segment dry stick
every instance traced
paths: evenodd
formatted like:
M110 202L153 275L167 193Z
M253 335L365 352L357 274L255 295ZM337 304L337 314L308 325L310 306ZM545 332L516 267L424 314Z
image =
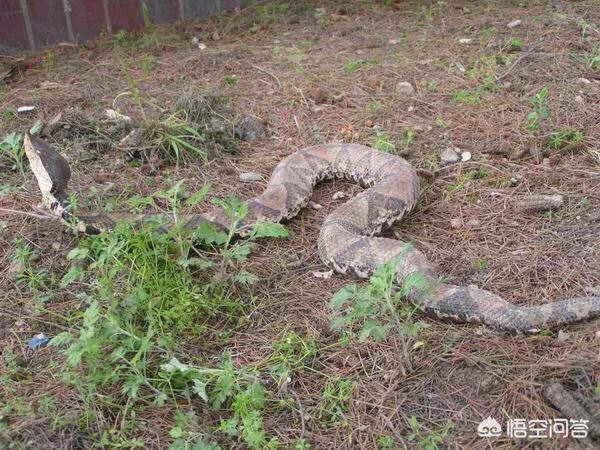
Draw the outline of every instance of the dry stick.
M253 64L251 64L252 67L274 78L276 81L280 89L281 87L282 89L282 85L279 79L276 75L269 71Z
M290 389L291 394L292 394L296 401L298 406L298 410L301 420L301 432L300 439L304 439L306 431L305 420L304 411L299 397L296 392L292 389Z
M44 215L27 212L25 211L15 210L7 208L0 208L0 212L23 215L30 217L41 219L54 220L58 220L58 218L54 216L50 215Z

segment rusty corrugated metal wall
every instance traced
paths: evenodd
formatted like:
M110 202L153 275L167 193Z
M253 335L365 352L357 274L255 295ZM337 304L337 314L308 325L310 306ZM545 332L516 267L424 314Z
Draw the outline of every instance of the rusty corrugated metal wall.
M147 5L153 24L211 15L223 10L228 11L245 4L246 0L0 0L0 53L12 53L27 50L38 50L62 42L82 42L95 36L105 29L110 33L123 29L130 31L143 27L142 2Z

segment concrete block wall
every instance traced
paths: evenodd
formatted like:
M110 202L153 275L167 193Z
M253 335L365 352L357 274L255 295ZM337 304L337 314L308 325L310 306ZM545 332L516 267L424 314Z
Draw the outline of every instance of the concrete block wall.
M161 23L211 15L223 11L229 11L247 4L247 0L0 0L0 54L8 54L24 51L36 51L63 42L79 43L94 37L104 30L113 33L121 29L129 31L141 28L144 24L142 10L143 2L147 6L153 23Z

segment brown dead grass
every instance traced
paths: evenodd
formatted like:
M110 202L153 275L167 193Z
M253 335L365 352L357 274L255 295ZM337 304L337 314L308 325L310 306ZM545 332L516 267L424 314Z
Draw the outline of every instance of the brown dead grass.
M90 187L114 183L118 188L93 201L102 204L109 196L125 198L135 192L148 193L186 177L192 189L209 180L215 196L235 195L243 199L260 192L262 185L242 185L236 174L255 170L267 177L280 159L301 147L340 139L370 144L373 123L395 136L412 127L417 133L408 158L416 167L431 170L437 152L450 144L473 153L473 161L436 171L437 177L424 181L419 206L391 231L398 237L413 242L454 282L487 288L518 304L536 304L582 294L585 289L600 284L599 160L592 152L600 143L600 82L576 56L590 51L599 29L591 31L592 42L582 42L577 20L600 23L600 7L592 0L564 5L563 17L544 1L514 2L450 2L431 22L417 16L417 2L399 2L392 8L364 3L327 2L327 16L317 20L309 11L251 34L249 13L163 27L172 36L150 52L156 56L158 70L145 74L133 59L124 66L113 57L111 40L103 38L89 48L58 47L55 66L46 72L33 56L30 69L4 92L2 109L33 103L37 106L35 114L2 121L1 133L29 127L37 117L47 120L59 111L75 107L94 117L116 100L124 114L140 115L128 92L125 69L134 76L149 115L168 109L188 86L219 87L239 111L261 117L269 123L270 139L243 144L238 156L225 155L205 165L165 168L157 177L141 177L139 169L122 163L116 152L99 153L93 163L74 160L73 190L89 198ZM476 436L476 424L485 417L547 418L561 416L540 396L540 387L554 378L572 387L591 389L600 377L598 320L567 327L569 341L558 346L554 334L547 336L509 336L471 325L443 323L433 319L421 338L425 344L411 353L414 370L406 374L395 337L381 344L339 346L329 327L331 315L326 304L336 290L348 282L347 278L315 279L310 272L322 268L314 246L321 221L337 204L330 198L334 191L357 189L339 181L317 188L313 199L325 205L321 211L306 210L287 225L294 235L289 241L262 242L249 265L262 278L254 293L259 299L250 327L230 339L238 365L262 359L287 328L314 338L320 349L314 369L293 379L288 387L298 400L296 408L274 410L265 418L268 431L290 446L302 435L315 448L376 448L379 436L392 435L399 446L414 447L407 439L409 418L414 415L427 431L436 432L448 418L457 425L445 441L450 447L485 448L492 444ZM20 356L34 374L18 389L33 407L40 395L50 392L66 403L77 402L47 366L55 350L45 349L33 354L22 349L27 338L38 331L57 332L61 314L78 306L73 292L60 293L42 316L33 311L31 295L7 276L0 283L0 343ZM63 258L74 242L58 225L15 214L0 214L9 227L0 234L0 266L9 267L13 239L20 238L32 244L43 257L35 263L60 277L67 268ZM456 90L477 88L484 74L471 78L457 68L498 52L481 34L492 27L492 39L523 38L525 45L515 64L491 69L505 86L500 92L485 92L477 105L458 105L451 100ZM517 154L539 146L545 134L564 127L584 130L586 151L551 156L546 166L527 156L512 160L488 152L504 145ZM343 424L325 425L313 416L327 377L336 374L358 382ZM79 436L76 428L52 430L43 414L13 421L25 444L29 439L39 447L76 448L89 445L89 437ZM140 413L138 436L154 447L166 447L173 412L151 408ZM551 216L520 214L512 205L513 198L526 193L564 194L567 205ZM551 116L537 133L525 133L520 125L530 109L525 100L546 85L550 90ZM6 174L1 182L21 185L18 192L0 197L0 207L30 212L38 199L35 185ZM399 80L411 81L417 90L409 99L393 92ZM351 73L344 67L349 58L378 62ZM493 442L494 448L535 445L501 439ZM188 44L192 36L200 36L209 46L204 52ZM467 171L486 171L457 189ZM512 31L505 24L516 17L524 22ZM563 449L568 444L558 439L543 444ZM222 82L224 76L234 76L238 83L231 87ZM206 426L219 424L215 414L206 416ZM511 177L520 180L514 188L505 184ZM472 44L458 44L461 37L472 37ZM590 84L578 84L580 76L593 80ZM451 227L451 219L460 219L462 225ZM208 40L217 31L220 40Z

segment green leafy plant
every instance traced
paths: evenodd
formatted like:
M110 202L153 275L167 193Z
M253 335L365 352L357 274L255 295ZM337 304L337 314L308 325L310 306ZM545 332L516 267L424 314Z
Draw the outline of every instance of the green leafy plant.
M227 75L223 77L223 81L228 85L232 87L236 85L237 83L237 79L236 77Z
M270 365L270 374L280 386L294 373L302 370L305 366L310 365L316 356L317 348L316 344L313 338L304 338L292 331L286 331L277 343L273 343L273 354L263 363Z
M388 153L392 153L396 150L396 146L389 135L389 134L382 131L377 131L373 139L372 143L372 147L380 151Z
M344 414L348 411L348 402L352 396L354 390L356 386L356 382L340 377L339 375L335 375L328 380L321 394L321 398L318 407L318 417L329 422L337 422L344 419Z
M528 99L529 104L531 105L533 109L526 117L522 127L529 131L534 131L540 129L541 121L548 118L550 114L550 110L548 104L549 90L546 86L532 97Z
M407 439L412 442L414 442L417 448L424 450L437 450L443 442L450 431L454 428L454 424L452 420L448 419L441 429L430 433L425 433L421 424L420 424L415 416L411 416L408 421L412 432L408 434Z
M524 43L523 39L515 37L513 37L504 42L502 49L503 51L512 52L520 51L523 47Z
M598 42L594 47L594 48L590 55L586 56L585 60L588 67L590 69L594 71L600 71L600 42Z
M412 317L417 308L413 305L404 301L408 294L414 289L424 289L428 287L424 277L417 273L407 277L399 290L394 290L396 275L396 261L391 261L378 268L370 278L367 284L361 287L355 284L345 286L335 294L330 303L331 308L341 314L333 321L332 326L334 330L343 331L351 336L356 334L360 343L372 337L377 343L387 338L390 332L394 330L404 336L413 337L417 335L419 331L428 327L426 323L419 321L413 321Z
M552 149L558 150L570 145L575 145L580 144L583 140L583 132L580 130L570 129L560 131L551 133L548 139L547 146Z
M24 167L25 151L23 145L23 133L13 132L4 137L0 142L0 150L4 156L13 163L12 170L18 170L24 177Z
M453 93L452 99L455 103L462 104L467 104L471 105L479 102L481 98L481 93L478 91L460 90Z
M142 57L141 57L139 61L139 64L140 68L143 72L150 73L156 70L157 66L157 59L155 56L151 55L146 55Z
M236 369L230 356L226 351L218 367L181 363L174 355L179 348L178 341L182 336L199 338L207 334L216 321L234 328L242 321L245 305L238 293L257 277L234 266L248 257L251 242L262 237L282 237L288 234L281 225L259 223L248 227L246 237L234 242L233 235L244 227L247 207L235 199L219 202L232 222L232 233L221 232L204 222L196 228L186 227L180 216L204 199L208 191L207 186L192 194L187 193L182 181L169 188L154 194L155 201L168 205L164 215L137 225L120 224L112 231L83 239L66 257L73 262L80 262L63 277L63 288L90 277L93 289L77 296L84 309L73 314L71 327L53 338L49 345L64 347L66 368L62 375L64 380L78 388L85 404L94 407L95 414L110 414L115 404L136 406L151 403L177 402L178 398L196 395L214 409L231 415L221 423L221 430L228 435L240 437L250 448L260 449L275 445L276 441L267 437L263 429L261 412L265 402L265 392L254 369ZM182 424L170 431L176 448L183 448L191 442L206 444L203 434L190 431ZM132 439L126 430L103 433L102 440L106 446L144 444ZM278 360L293 366L291 353L295 353L297 343L294 336L277 348ZM30 251L25 247L15 258L22 260L29 259Z
M182 118L175 114L159 122L147 123L143 133L145 140L153 151L157 151L161 154L166 156L168 160L173 160L178 166L184 158L186 154L201 158L202 160L206 161L208 156L208 152L204 145L206 140L206 136L198 131L188 122L186 118Z

